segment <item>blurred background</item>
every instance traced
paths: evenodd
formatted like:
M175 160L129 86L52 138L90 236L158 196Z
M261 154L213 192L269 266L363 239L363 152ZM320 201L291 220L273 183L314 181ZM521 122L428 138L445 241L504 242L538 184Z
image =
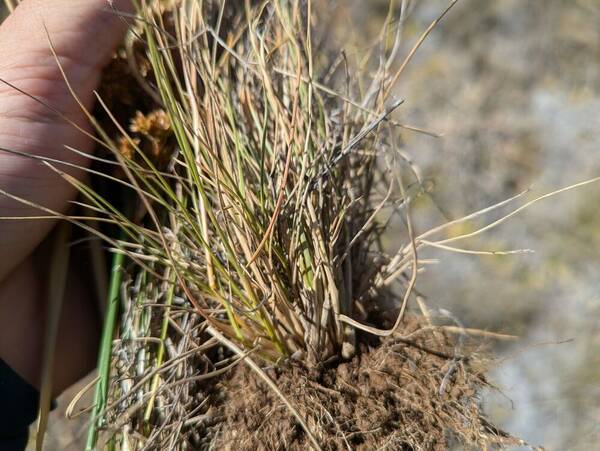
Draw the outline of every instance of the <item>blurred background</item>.
M426 177L436 182L430 197L420 201L413 215L421 231L448 218L456 218L510 197L531 186L530 197L600 175L600 2L596 0L460 0L426 41L397 84L396 94L406 100L395 116L400 121L442 134L440 138L409 132L403 133L404 149ZM499 426L534 445L542 445L551 450L592 450L600 441L600 182L538 203L486 235L464 243L468 248L491 249L532 248L536 253L488 257L439 252L430 255L442 261L420 277L418 287L434 308L445 308L466 326L522 336L521 341L495 343L499 360L489 379L502 391L486 393L483 399L488 413ZM322 25L335 24L331 45L346 48L350 60L364 52L375 42L388 10L388 0L324 0L335 6L333 15L316 13ZM415 0L405 25L401 59L425 28L448 4L447 0ZM84 423L66 423L60 418L72 392L63 397L52 421L47 449L79 449ZM452 234L469 231L463 227Z
M444 221L444 215L453 219L501 201L532 186L529 198L600 175L600 3L596 0L510 0L496 1L460 0L425 42L397 84L396 95L407 100L397 113L399 121L444 135L439 139L416 133L404 133L405 151L421 170L424 177L436 181L430 200L420 201L413 214L421 230ZM489 233L457 244L472 249L495 250L529 248L536 253L485 257L437 251L428 255L442 260L420 277L417 287L428 297L430 306L447 309L466 326L520 335L521 341L495 344L500 362L489 378L502 391L484 395L487 412L498 425L534 445L542 445L551 450L596 450L600 441L600 182L539 202ZM359 24L361 41L368 47L380 30L390 2L352 0L347 19ZM405 24L402 59L422 32L449 3L445 0L423 0L412 2L414 8ZM464 228L452 231L453 235L470 231Z

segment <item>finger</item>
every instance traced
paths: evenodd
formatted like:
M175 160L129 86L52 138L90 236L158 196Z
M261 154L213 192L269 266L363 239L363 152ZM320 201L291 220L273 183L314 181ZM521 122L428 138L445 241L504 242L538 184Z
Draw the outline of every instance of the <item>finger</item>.
M0 81L0 147L84 165L88 160L67 149L67 146L89 152L93 145L87 137L52 111L56 109L73 121L86 128L86 117L69 90L50 47L50 41L74 91L87 108L91 108L93 101L93 90L99 82L103 65L107 62L126 29L124 21L109 4L107 0L24 0L0 28L0 78L48 105L50 109ZM47 167L33 160L0 151L0 189L56 211L65 212L70 199L75 196L74 189ZM0 222L0 247L4 258L0 262L0 281L37 246L53 225L52 221ZM39 215L40 211L23 205L0 194L0 216L18 216ZM114 9L131 10L131 0L114 1ZM82 173L70 171L73 176L82 177Z
M92 90L98 82L101 67L105 64L122 37L126 22L119 16L117 11L131 9L131 1L109 2L105 0L24 0L0 27L0 74L3 79L14 83L30 94L46 101L53 107L64 113L69 113L78 111L76 102L69 94L55 58L50 48L50 41L54 47L60 62L72 85L88 106L92 99ZM12 92L13 98L29 106L31 101ZM4 86L4 93L11 88Z
M0 358L32 386L39 387L47 308L45 282L47 271L48 256L36 251L16 268L7 279L0 283L0 302L0 317ZM53 387L57 395L91 370L95 364L99 331L93 302L85 302L90 299L85 280L80 271L81 259L73 263L66 287L65 299L61 311L60 325L56 343L56 355L61 357L55 360L53 375Z

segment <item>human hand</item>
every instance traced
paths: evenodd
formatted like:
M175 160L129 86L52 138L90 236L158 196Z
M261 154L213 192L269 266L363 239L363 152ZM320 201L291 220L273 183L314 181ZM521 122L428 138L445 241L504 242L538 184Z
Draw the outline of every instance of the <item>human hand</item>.
M74 126L90 129L85 115L70 92L50 47L51 42L73 89L85 107L90 109L94 100L93 91L99 83L102 69L121 40L126 27L123 20L112 11L107 0L23 0L0 27L0 149L7 149L87 166L89 159L70 150L66 146L85 152L93 151L93 141ZM0 357L32 385L37 386L40 374L45 312L44 276L47 271L47 256L37 249L55 225L53 220L0 221ZM73 273L69 280L57 344L54 384L57 393L74 382L93 366L95 361L96 321L82 281ZM74 188L53 171L39 161L0 150L0 190L63 214L77 194ZM0 217L41 215L40 210L23 204L0 193ZM112 1L116 10L131 10L131 0ZM84 176L83 171L70 169L68 173L80 179ZM12 88L9 84L42 101L46 106ZM66 121L52 109L65 115L72 123Z

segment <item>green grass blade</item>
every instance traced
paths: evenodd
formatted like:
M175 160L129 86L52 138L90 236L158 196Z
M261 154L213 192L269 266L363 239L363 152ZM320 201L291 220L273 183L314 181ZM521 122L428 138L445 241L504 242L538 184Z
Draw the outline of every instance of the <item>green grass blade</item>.
M113 256L111 277L108 298L108 302L98 357L98 379L96 386L90 424L88 431L86 446L86 451L93 451L96 446L98 435L98 429L101 424L101 416L106 408L110 375L110 365L113 339L116 323L118 310L120 289L122 277L122 269L125 259L124 253L115 253Z

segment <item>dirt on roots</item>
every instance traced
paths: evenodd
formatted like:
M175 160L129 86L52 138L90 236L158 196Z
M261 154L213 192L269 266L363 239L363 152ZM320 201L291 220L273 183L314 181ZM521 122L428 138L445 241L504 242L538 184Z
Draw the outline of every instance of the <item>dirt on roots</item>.
M400 450L445 450L455 443L483 448L493 444L522 444L489 424L482 414L479 393L487 384L484 375L485 365L473 355L466 357L456 355L455 338L429 329L428 333L417 333L409 340L393 337L373 346L363 344L359 352L351 361L332 362L317 369L309 369L296 362L268 370L269 375L304 419L322 447L328 450L347 449L370 450L377 449ZM212 399L221 421L214 428L206 448L228 450L304 450L312 448L306 434L279 397L245 365L238 365L231 375L218 383L218 399Z

